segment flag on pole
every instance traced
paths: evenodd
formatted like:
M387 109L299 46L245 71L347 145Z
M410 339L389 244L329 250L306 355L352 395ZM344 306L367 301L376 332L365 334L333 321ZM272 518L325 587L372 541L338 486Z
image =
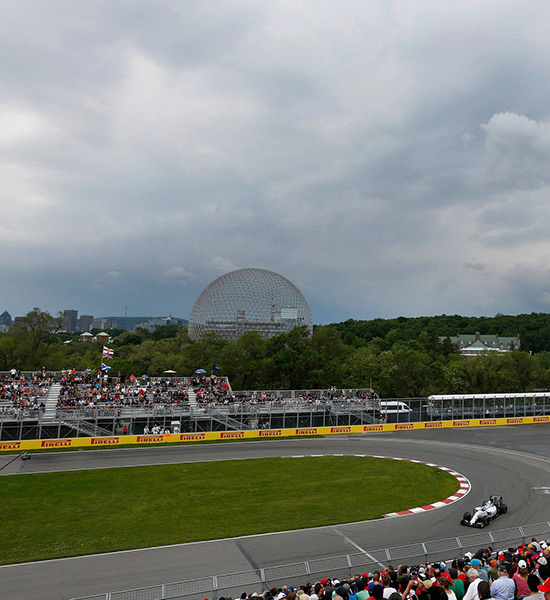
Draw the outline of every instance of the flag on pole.
M114 350L104 346L103 349L103 358L106 359L112 359L114 355Z
M107 372L111 370L111 366L107 365L104 363L102 363L101 368L101 370L107 373Z

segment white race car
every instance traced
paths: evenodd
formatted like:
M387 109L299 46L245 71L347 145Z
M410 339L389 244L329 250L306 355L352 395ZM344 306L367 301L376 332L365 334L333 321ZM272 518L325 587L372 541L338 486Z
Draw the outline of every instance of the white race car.
M486 526L492 520L498 516L507 512L507 507L501 496L491 496L489 500L485 501L482 506L477 507L471 512L465 512L460 524L466 526L482 528Z

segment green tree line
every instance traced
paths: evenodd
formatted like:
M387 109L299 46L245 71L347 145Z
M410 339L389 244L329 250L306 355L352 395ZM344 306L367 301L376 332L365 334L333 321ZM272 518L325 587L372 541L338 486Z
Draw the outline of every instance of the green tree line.
M311 337L303 327L266 340L254 332L247 332L235 341L228 342L213 334L207 334L198 341L189 340L186 327L170 326L159 327L152 333L139 329L134 332L110 330L115 357L110 363L114 375L162 375L165 370L173 370L180 375L191 375L200 367L209 372L213 364L219 366L221 375L229 376L234 390L271 389L313 389L333 386L351 388L373 388L384 397L413 397L439 393L523 392L550 389L550 335L542 334L545 330L550 334L550 315L538 314L484 318L445 316L354 321L315 327ZM0 371L15 368L25 370L74 368L78 370L99 368L102 361L100 343L79 341L79 336L60 332L61 320L36 308L8 331L0 335ZM458 354L448 339L438 342L436 337L476 332L521 336L522 348L500 355L496 353L465 359Z

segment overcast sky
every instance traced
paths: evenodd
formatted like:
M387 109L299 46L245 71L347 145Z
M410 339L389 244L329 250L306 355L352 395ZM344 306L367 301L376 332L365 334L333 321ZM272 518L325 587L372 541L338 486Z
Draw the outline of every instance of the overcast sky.
M259 267L276 271L297 284L310 304L315 323L367 318L442 314L487 315L550 310L550 201L550 3L546 0L460 0L386 0L82 1L3 2L0 23L0 308L18 316L37 306L52 313L69 308L96 315L161 315L169 312L187 319L197 295L211 280L234 268Z

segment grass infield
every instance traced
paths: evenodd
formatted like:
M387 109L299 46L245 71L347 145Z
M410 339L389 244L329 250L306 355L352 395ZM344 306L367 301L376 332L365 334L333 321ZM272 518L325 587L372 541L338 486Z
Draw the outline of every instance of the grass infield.
M109 469L0 477L2 508L0 519L0 563L4 564L203 540L310 527L377 518L385 513L432 503L453 494L458 488L457 480L446 472L415 463L360 457L310 457L298 459L272 458Z

